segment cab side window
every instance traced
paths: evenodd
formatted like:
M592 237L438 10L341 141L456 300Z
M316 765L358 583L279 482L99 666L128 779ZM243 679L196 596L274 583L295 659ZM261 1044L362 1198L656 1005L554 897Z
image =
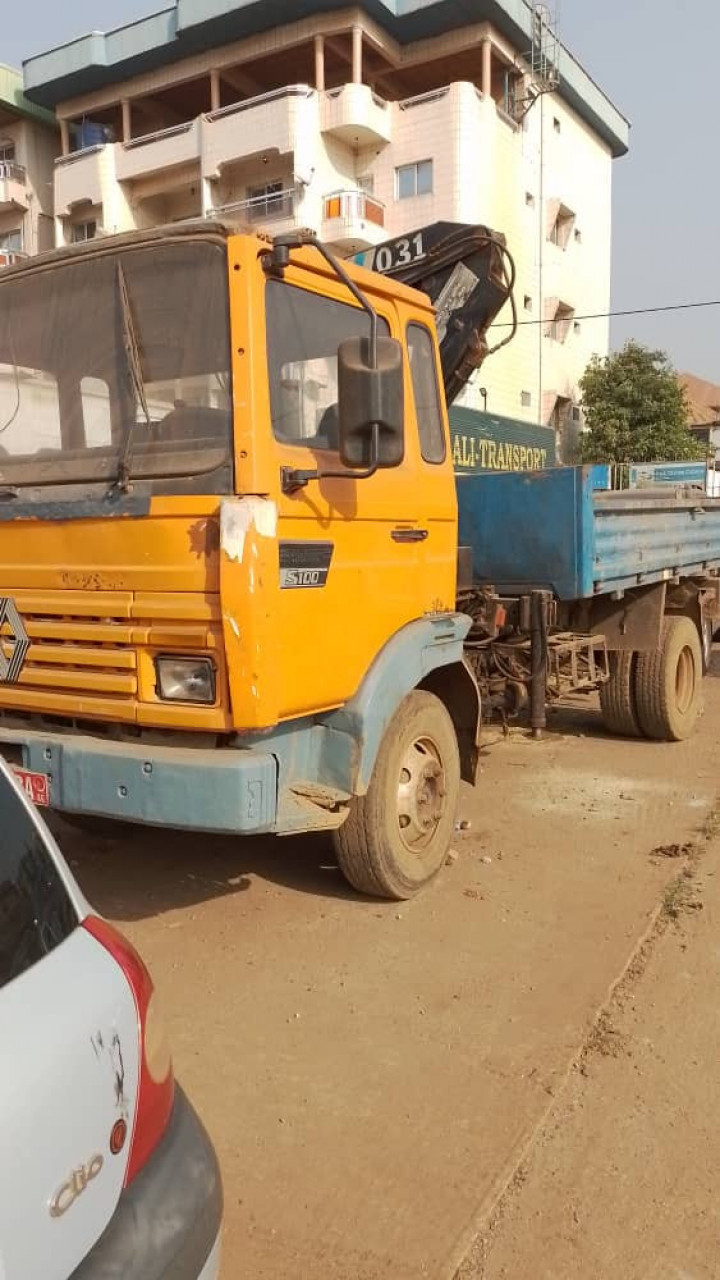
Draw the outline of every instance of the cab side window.
M434 346L429 330L418 324L409 324L407 331L407 344L422 459L428 463L437 464L444 462L446 455L446 446Z
M279 281L269 281L266 290L267 344L272 426L275 439L287 444L337 452L339 447L338 385L337 350L341 342L350 337L368 334L369 324L367 314L358 308ZM389 330L387 323L380 317L378 334L387 335Z

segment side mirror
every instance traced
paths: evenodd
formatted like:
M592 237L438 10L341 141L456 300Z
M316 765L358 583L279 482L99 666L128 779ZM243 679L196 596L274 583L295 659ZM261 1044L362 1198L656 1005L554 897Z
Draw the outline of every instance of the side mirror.
M366 337L349 338L338 348L338 388L340 457L344 466L357 469L377 466L385 468L397 466L402 462L404 454L404 381L402 344L396 339L380 336L377 340L377 366L372 368L370 357L370 340ZM378 441L377 457L373 457L373 438L376 433Z

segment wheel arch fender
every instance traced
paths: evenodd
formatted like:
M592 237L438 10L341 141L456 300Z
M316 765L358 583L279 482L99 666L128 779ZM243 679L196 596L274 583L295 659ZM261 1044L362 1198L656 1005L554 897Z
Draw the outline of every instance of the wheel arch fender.
M378 654L353 698L340 709L322 718L327 728L352 737L354 743L349 790L356 795L366 794L383 736L402 701L413 689L420 688L437 695L450 713L458 738L463 778L474 782L477 764L480 715L480 695L475 678L463 658L463 643L472 621L464 614L447 614L416 620L395 633Z
M461 778L465 781L475 785L478 767L481 719L481 696L475 675L465 659L459 662L436 668L424 679L418 687L434 694L443 702L453 721L460 751Z

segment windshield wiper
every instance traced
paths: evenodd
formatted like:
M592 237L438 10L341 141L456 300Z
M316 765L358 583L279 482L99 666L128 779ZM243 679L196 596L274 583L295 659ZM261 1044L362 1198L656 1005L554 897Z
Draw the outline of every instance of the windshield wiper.
M123 341L136 402L142 409L149 431L153 428L146 394L141 359L135 330L126 279L122 264L119 260L117 269L118 275L118 285L123 325ZM137 424L135 416L128 425L120 455L115 487L126 493L130 482L130 462L135 429Z

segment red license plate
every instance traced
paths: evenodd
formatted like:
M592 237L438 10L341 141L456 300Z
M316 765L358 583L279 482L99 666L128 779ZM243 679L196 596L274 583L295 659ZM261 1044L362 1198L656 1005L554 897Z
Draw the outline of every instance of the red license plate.
M28 798L36 805L44 807L50 807L50 792L48 775L15 768L13 771Z

